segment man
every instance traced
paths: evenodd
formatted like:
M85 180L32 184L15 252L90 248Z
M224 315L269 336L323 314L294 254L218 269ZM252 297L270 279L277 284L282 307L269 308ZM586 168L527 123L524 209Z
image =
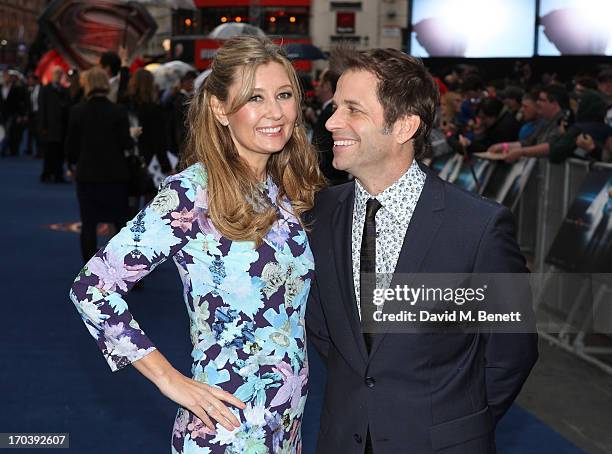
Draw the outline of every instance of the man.
M3 77L2 90L0 98L0 118L5 129L6 139L1 151L2 155L18 156L23 131L23 127L26 117L26 95L24 89L16 82L16 76L12 75L7 68L3 73Z
M348 173L336 169L332 166L333 154L333 141L331 133L325 128L325 124L333 113L332 99L335 91L339 75L328 69L321 72L315 91L316 96L321 105L321 111L317 119L313 124L313 130L312 143L319 152L319 161L322 172L332 185L343 183L348 181Z
M612 127L612 69L607 69L602 71L598 74L597 81L597 87L600 92L605 96L607 103L608 109L606 117L606 123Z
M40 178L40 182L66 183L64 176L64 142L66 131L68 113L69 97L67 89L60 84L64 74L63 68L56 66L52 69L52 77L50 82L42 88L38 99L39 107L38 115L39 131L39 144L43 151L43 170Z
M503 207L444 182L416 160L423 158L438 99L438 88L421 62L396 50L343 51L341 55L341 75L334 98L337 109L325 126L334 134L334 167L354 174L356 181L321 190L307 221L311 224L310 245L315 256L316 278L312 285L306 318L309 340L318 349L329 371L317 450L317 454L389 454L408 453L489 454L494 452L494 427L514 400L537 357L536 334L362 334L363 314L373 299L361 298L363 278L374 273L521 273L527 270L515 240L511 213Z
M128 57L126 48L120 46L119 53L111 51L104 52L100 57L99 64L102 69L106 72L109 79L110 90L108 95L108 99L115 103L124 104L128 102L127 97L127 90L129 79Z
M509 163L515 162L522 157L535 157L537 158L548 157L550 153L550 143L557 139L562 133L561 124L564 120L564 117L569 110L569 97L566 90L562 87L558 85L549 85L540 91L536 103L539 118L543 120L533 134L524 140L512 142L509 141L495 144L489 147L488 151L495 153L504 153L507 155L505 161Z
M28 98L27 107L27 138L28 136L26 154L38 157L42 156L38 144L38 119L39 101L38 101L41 89L40 81L38 77L35 73L32 72L28 74L27 85Z

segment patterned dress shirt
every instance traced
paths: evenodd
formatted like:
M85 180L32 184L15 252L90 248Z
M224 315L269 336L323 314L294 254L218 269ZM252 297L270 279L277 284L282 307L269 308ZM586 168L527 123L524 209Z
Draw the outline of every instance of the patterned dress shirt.
M383 205L376 214L376 270L377 274L393 274L397 263L406 232L425 182L426 175L419 167L415 160L412 165L399 179L377 196L370 195L357 179L355 183L355 197L352 224L352 252L353 278L358 309L360 315L360 254L363 230L366 212L366 203L369 198L375 198Z

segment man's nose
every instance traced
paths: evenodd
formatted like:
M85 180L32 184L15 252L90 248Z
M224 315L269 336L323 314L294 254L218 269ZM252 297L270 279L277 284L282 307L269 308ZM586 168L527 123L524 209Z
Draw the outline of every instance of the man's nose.
M342 122L341 115L337 109L326 122L325 127L328 131L332 132L335 130L339 129Z

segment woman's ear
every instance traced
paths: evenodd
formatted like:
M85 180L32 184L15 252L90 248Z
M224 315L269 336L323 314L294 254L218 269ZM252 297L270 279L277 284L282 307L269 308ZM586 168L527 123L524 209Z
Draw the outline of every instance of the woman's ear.
M407 142L412 139L418 130L421 123L420 117L416 115L406 115L398 120L396 124L396 139L399 144L403 144Z
M219 99L213 95L210 100L212 109L216 119L224 126L227 126L229 123L223 105Z

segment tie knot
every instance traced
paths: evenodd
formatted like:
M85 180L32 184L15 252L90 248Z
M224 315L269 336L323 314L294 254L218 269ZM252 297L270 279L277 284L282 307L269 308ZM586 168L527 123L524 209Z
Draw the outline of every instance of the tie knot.
M376 199L374 198L369 198L366 204L366 219L368 220L372 220L374 219L377 212L381 207L382 206L380 202Z

